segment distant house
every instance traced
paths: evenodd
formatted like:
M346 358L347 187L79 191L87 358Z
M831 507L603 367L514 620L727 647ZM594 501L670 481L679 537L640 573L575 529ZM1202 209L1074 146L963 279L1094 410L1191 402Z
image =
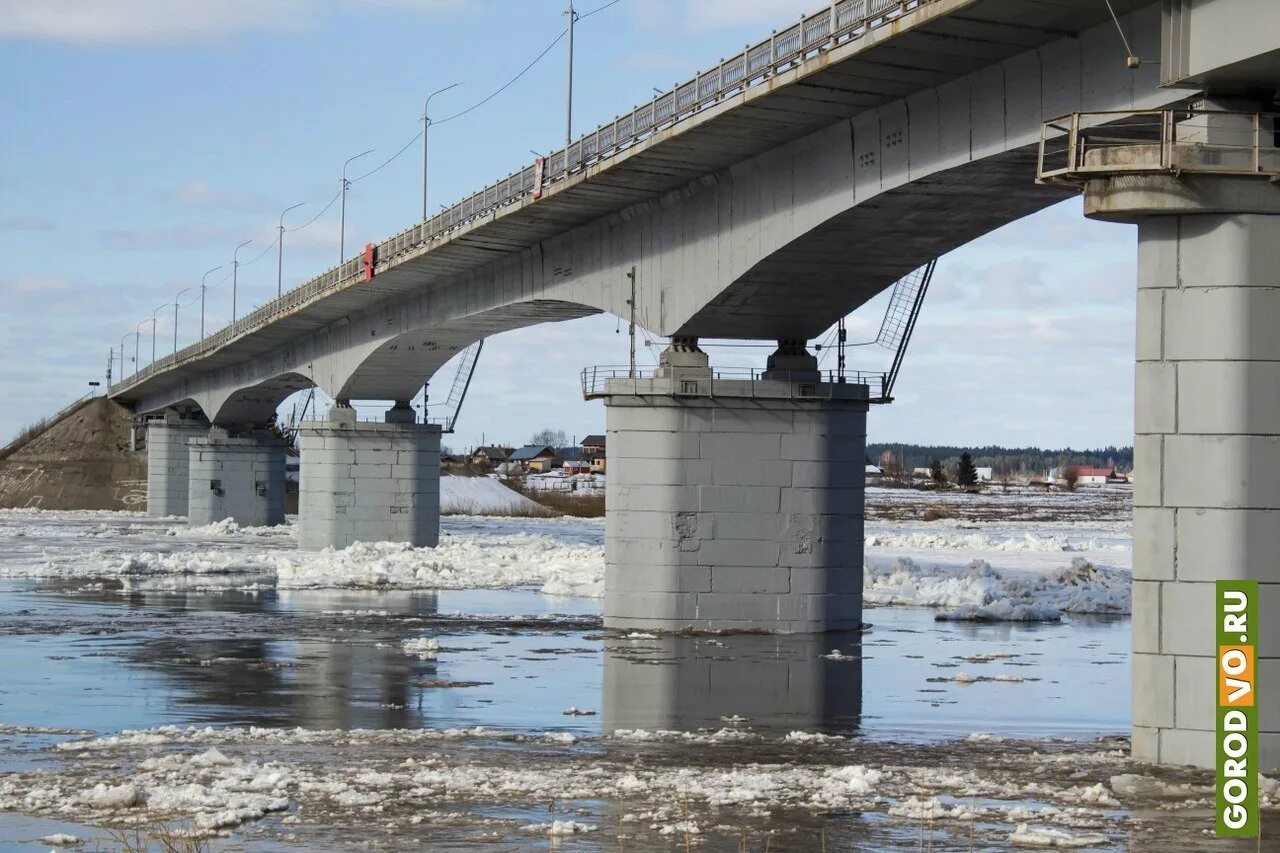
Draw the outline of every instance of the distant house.
M1062 478L1067 479L1074 475L1077 485L1105 485L1109 483L1126 482L1125 478L1118 476L1114 468L1103 468L1084 466L1069 466L1062 471Z
M993 467L976 467L975 470L978 483L979 482L991 482L993 478Z
M585 459L579 459L577 460L564 460L562 467L567 474L586 474L591 472L593 462Z
M590 472L594 474L604 474L606 470L606 437L602 435L589 435L580 443L582 458L590 463Z
M525 471L546 472L559 465L563 461L557 456L555 448L545 445L528 445L515 450L509 457L508 461L518 465Z
M917 467L912 470L912 479L932 479L932 469L928 467Z
M478 465L497 466L509 461L512 452L510 449L496 446L482 446L476 448L472 453L470 458L471 464Z

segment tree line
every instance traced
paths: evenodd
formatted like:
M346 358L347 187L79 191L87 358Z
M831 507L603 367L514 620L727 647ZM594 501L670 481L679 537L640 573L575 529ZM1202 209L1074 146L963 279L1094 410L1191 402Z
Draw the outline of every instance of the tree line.
M937 459L945 469L954 470L959 466L962 455L968 454L974 467L991 467L995 471L1006 471L1012 476L1029 476L1072 465L1113 468L1122 473L1133 469L1133 448L1110 446L1098 449L1044 449L1036 447L1009 448L992 445L977 448L940 445L923 445L868 442L866 452L868 464L880 465L888 453L899 468L909 472L916 468L932 468L933 462Z

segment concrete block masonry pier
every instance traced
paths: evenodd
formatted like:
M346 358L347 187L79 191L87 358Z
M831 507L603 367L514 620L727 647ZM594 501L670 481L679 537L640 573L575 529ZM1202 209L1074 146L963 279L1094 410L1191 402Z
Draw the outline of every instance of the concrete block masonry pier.
M189 501L188 522L193 526L210 524L232 518L243 526L266 526L283 524L285 520L285 446L283 441L264 437L230 437L225 430L214 427L203 437L191 438L188 443L189 463Z
M386 423L360 423L351 407L340 402L330 410L328 421L303 423L299 435L300 461L300 486L298 540L301 549L344 548L356 542L405 542L422 548L438 545L440 505L439 489L441 426L417 424L407 402L400 402L386 414Z
M1133 630L1133 751L1136 758L1153 762L1215 766L1216 687L1215 580L1258 579L1261 623L1256 627L1261 772L1273 772L1280 762L1280 470L1280 189L1265 178L1185 173L1123 176L1090 180L1085 189L1086 216L1138 224L1137 364L1136 369ZM1209 122L1209 136L1240 121L1225 115L1220 128Z
M203 418L185 416L174 410L167 410L161 418L147 423L147 510L150 517L187 516L189 505L189 481L190 459L187 445L191 439L205 437L210 426Z
M824 383L803 345L781 347L764 376L747 380L717 378L694 341L677 341L665 353L652 377L610 379L586 395L606 401L609 450L607 486L605 626L617 629L813 632L856 629L861 625L865 441L868 389L865 385Z

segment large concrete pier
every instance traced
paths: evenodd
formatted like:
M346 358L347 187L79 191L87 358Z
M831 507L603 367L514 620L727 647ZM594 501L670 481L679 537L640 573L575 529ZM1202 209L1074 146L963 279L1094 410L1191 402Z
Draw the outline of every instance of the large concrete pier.
M597 395L606 401L609 462L607 484L605 625L617 629L815 631L857 629L861 623L865 433L869 394L866 385L822 383L812 357L800 356L799 370L779 369L753 379L716 378L705 355L687 343L668 349L655 376L610 379Z
M435 546L439 540L440 493L439 484L441 427L413 423L413 411L403 402L387 412L385 423L358 422L353 408L343 404L334 406L327 421L303 423L300 433L301 476L298 533L299 546L304 549L344 548L356 542L403 542L418 546Z
M262 436L232 437L224 430L215 427L202 437L190 438L187 446L189 457L189 497L188 520L191 525L203 525L233 519L243 526L267 526L283 524L285 520L285 445L283 441Z
M192 439L205 437L210 425L201 417L184 416L175 410L167 410L161 418L150 422L147 427L146 442L148 463L147 484L147 510L149 515L159 517L188 516L190 457L187 443Z
M1215 580L1259 580L1261 625L1257 636L1261 769L1280 768L1280 531L1280 333L1280 190L1263 177L1189 173L1181 175L1128 175L1090 180L1084 197L1088 216L1138 223L1138 261L1133 614L1133 749L1135 757L1155 762L1213 766L1215 758L1216 692ZM1238 148L1240 115L1200 116L1196 143ZM1198 156L1203 149L1187 147L1183 153Z

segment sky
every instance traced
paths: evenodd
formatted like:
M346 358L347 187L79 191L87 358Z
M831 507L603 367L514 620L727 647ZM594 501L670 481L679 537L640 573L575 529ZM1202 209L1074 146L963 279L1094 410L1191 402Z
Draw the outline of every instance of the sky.
M275 227L282 209L294 204L283 249L285 288L331 267L339 258L338 206L329 208L345 159L375 148L351 164L350 177L380 168L347 194L346 250L398 233L421 216L421 149L414 144L427 92L460 82L432 102L430 206L451 204L564 142L566 54L564 41L498 96L454 121L441 121L492 95L537 57L566 27L562 0L12 0L0 0L0 252L8 261L0 276L0 442L79 397L104 376L109 349L124 347L126 372L147 361L174 348L174 300L187 304L208 270L205 327L214 332L231 318L229 266L241 242L237 300L241 314L276 294ZM867 425L871 441L1091 447L1132 443L1136 229L1084 220L1076 198L993 232L941 258L891 405L873 408ZM820 5L813 0L616 0L577 0L574 130L582 134ZM582 401L578 372L587 365L627 362L626 322L599 316L510 332L487 341L456 431L445 443L459 451L483 442L521 444L545 426L578 438L604 430L604 405ZM885 305L881 297L849 319L850 341L874 339ZM761 365L767 349L709 347L713 363L724 368ZM199 337L199 302L180 309L175 331L181 348ZM866 346L850 351L850 369L884 370L891 354ZM663 341L642 339L640 362L652 365ZM449 385L453 368L447 365L436 384Z

